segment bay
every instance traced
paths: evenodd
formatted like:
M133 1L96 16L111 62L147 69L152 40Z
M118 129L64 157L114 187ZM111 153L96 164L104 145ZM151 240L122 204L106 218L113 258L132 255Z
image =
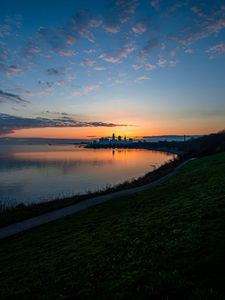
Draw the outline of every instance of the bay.
M20 203L28 204L46 201L50 201L57 198L97 191L144 175L146 173L158 167L174 157L174 155L157 151L129 149L87 149L81 146L67 145L1 145L0 150L0 200L2 204L11 206Z

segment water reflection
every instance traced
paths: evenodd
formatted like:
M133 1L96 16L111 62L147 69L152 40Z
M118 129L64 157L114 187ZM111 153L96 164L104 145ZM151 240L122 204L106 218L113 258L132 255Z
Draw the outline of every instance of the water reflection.
M170 159L173 156L163 153L144 150L122 149L88 149L71 146L18 146L12 147L2 146L0 150L0 201L14 201L28 203L53 199L60 196L82 193L92 190L92 191L104 188L107 185L114 185L133 178L141 176Z
M112 159L105 160L89 159L84 160L80 159L64 157L62 153L58 153L59 157L54 155L50 158L46 157L39 157L39 155L35 156L32 152L32 157L28 156L30 155L26 153L23 155L14 155L10 154L6 155L1 155L0 158L1 163L0 166L0 171L11 171L21 169L35 168L39 168L54 167L60 170L64 173L73 169L79 168L83 165L99 166L105 164L112 164ZM67 155L67 153L64 154Z

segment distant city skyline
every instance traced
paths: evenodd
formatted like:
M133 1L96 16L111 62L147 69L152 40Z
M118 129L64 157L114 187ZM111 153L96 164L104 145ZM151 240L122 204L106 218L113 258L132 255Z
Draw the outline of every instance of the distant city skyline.
M74 138L80 139L94 137L110 136L113 131L117 135L135 137L158 135L201 135L225 129L225 6L224 1L158 0L110 0L94 1L90 0L76 1L72 0L58 1L49 0L31 1L24 0L18 1L2 0L0 7L0 136L15 137Z

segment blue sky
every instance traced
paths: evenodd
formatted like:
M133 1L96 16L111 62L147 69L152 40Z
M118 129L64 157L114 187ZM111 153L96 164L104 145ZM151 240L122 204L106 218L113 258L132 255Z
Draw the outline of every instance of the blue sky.
M2 0L0 6L0 119L0 134L13 136L80 137L106 135L113 131L131 135L178 134L200 134L224 129L225 111L225 1L169 1L157 0L69 1L9 1Z

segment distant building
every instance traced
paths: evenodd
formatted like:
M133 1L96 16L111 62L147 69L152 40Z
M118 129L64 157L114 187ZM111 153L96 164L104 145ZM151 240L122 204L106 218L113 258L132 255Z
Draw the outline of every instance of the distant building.
M99 139L99 142L102 143L108 143L110 141L108 140L110 139L106 138L103 137Z
M96 140L91 143L97 147L99 143L100 148L101 147L119 147L124 145L129 146L129 143L133 143L133 139L131 138L128 139L125 135L123 139L121 135L119 135L117 139L114 133L113 133L111 138L105 137L101 137L97 142Z

